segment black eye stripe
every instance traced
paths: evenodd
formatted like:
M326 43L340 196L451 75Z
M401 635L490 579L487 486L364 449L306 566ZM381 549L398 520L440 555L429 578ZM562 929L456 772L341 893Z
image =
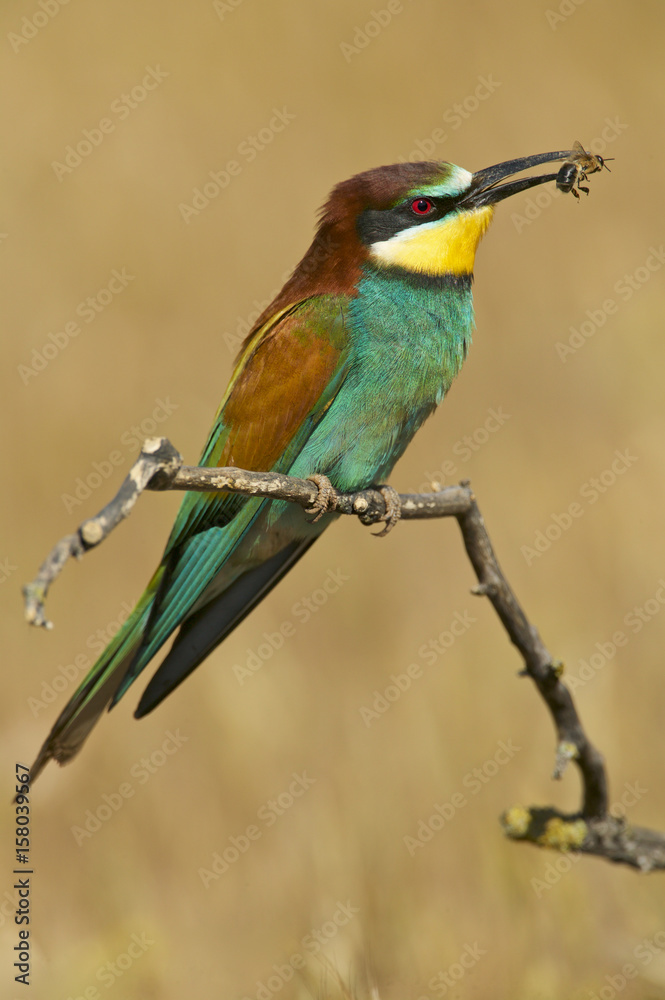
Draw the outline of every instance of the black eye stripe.
M419 195L415 193L392 208L383 210L368 209L361 213L357 221L357 231L360 239L366 246L389 239L402 230L438 220L454 210L457 199L450 197L435 197L425 194ZM433 209L422 214L415 211L413 205L420 201L431 203Z

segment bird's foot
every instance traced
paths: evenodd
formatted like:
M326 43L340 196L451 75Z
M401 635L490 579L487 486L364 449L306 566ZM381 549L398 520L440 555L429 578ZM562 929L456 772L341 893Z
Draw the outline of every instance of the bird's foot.
M318 495L311 508L307 508L305 512L314 515L309 523L315 523L327 512L334 510L334 501L335 491L329 478L322 474L314 474L307 477L308 480L313 482L317 487L318 491Z
M398 492L391 486L385 484L377 487L378 492L382 494L385 504L385 512L381 519L386 524L380 532L374 533L374 537L385 537L394 527L400 519L401 515L401 503Z

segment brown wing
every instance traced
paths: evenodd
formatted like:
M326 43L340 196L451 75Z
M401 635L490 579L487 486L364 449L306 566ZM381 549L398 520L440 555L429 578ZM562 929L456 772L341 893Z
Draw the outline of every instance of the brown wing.
M218 466L231 465L252 470L271 470L288 452L303 425L319 417L334 397L343 378L348 341L345 319L345 304L339 298L316 298L306 301L289 310L274 322L263 327L240 360L204 454L204 464Z
M335 396L344 379L348 357L348 336L346 324L347 301L339 297L313 297L285 311L259 329L240 358L201 458L201 465L220 467L230 465L254 471L288 471L293 459ZM185 495L167 548L168 552L210 525L229 522L244 500L239 495L195 493Z

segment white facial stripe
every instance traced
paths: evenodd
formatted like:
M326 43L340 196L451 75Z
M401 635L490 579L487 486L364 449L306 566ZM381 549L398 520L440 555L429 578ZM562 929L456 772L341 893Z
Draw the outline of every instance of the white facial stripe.
M374 258L385 263L391 263L399 252L400 247L412 243L414 235L414 229L421 233L426 230L430 230L438 228L448 220L440 219L429 223L423 223L416 227L412 227L399 232L387 240L378 241L370 245L370 252Z
M450 222L450 215L441 219L437 219L430 222L424 222L412 227L401 230L387 240L374 242L370 247L371 252L379 259L391 256L391 250L402 244L411 243L417 234L421 234L426 231L440 228L446 225Z

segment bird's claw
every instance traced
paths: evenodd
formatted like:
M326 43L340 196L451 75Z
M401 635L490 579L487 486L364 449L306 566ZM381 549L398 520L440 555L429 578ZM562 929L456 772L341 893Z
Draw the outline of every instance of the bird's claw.
M374 533L374 537L385 537L394 527L400 519L401 515L401 503L398 492L390 485L382 485L376 488L383 497L385 504L385 512L381 519L385 522L385 526L380 532Z
M313 482L317 486L318 494L311 508L307 508L305 512L314 515L311 519L310 523L315 523L326 513L334 509L334 502L335 491L329 478L322 474L314 474L307 477L308 480Z

